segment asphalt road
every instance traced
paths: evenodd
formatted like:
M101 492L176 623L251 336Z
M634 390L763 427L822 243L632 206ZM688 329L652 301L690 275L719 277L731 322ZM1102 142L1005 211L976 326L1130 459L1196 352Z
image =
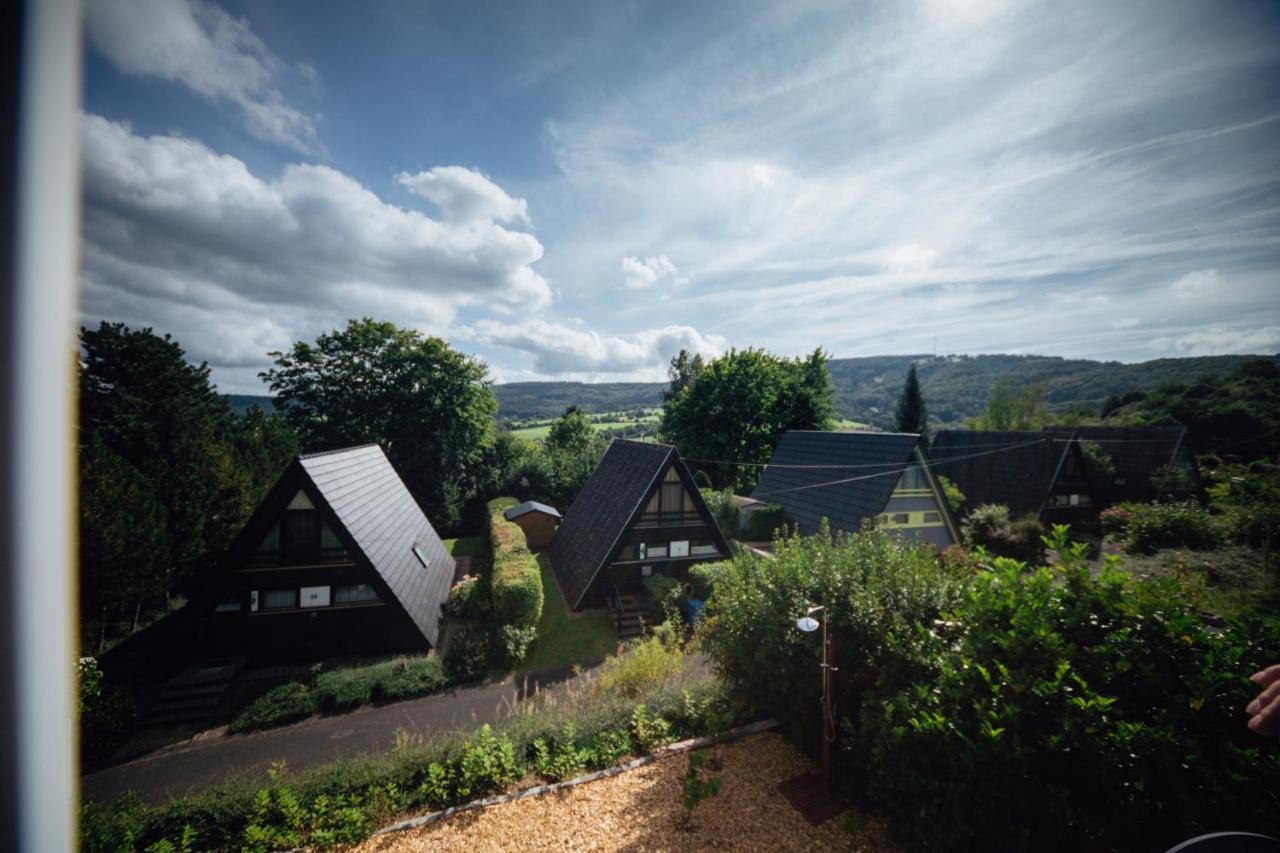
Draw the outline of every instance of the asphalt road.
M392 746L397 728L415 734L492 721L505 716L508 708L521 698L524 688L545 687L567 679L572 673L567 669L536 673L518 681L509 677L503 681L378 707L366 707L344 715L312 719L286 727L242 735L217 735L183 743L81 777L81 798L106 803L133 789L144 802L159 802L237 775L262 780L273 763L284 760L291 770L369 752L384 752Z

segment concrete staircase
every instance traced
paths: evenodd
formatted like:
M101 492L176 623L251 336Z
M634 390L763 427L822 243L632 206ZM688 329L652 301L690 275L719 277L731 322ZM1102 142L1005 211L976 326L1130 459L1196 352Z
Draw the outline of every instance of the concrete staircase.
M653 623L651 612L648 603L640 596L620 596L620 608L614 611L615 623L619 640L626 640L642 635Z
M217 724L224 720L226 713L226 701L228 689L247 661L246 657L202 661L190 666L166 683L144 714L142 724L144 728L199 727L203 724Z

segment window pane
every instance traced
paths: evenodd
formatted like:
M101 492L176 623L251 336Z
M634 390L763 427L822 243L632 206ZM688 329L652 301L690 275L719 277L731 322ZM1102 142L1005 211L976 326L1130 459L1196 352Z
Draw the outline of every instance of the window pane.
M273 524L257 549L258 554L263 555L273 555L278 554L280 545L280 527L278 522Z
M297 589L288 589L284 590L271 590L264 592L263 609L283 609L292 608L297 606Z
M668 553L668 549L666 544L662 544L660 545L650 545L647 549L647 558L657 558L666 557Z
M376 591L371 585L365 584L335 586L333 592L333 600L335 604L369 601L376 601L379 597Z
M940 514L936 512L927 512L923 514L925 523L936 523L941 521Z
M905 513L898 513L893 515L893 522L896 524L905 524L909 523L909 514Z
M661 489L659 489L654 492L645 508L645 513L655 515L659 513L660 509L660 499Z
M321 523L321 547L322 551L325 556L335 556L345 554L345 549L342 542L330 528L327 524Z
M285 513L283 521L283 544L287 559L294 561L314 560L320 556L320 518L315 511L306 510L304 511L289 511Z

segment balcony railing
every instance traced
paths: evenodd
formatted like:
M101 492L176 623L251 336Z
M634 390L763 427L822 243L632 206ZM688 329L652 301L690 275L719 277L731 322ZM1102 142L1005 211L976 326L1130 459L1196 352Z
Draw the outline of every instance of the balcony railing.
M696 512L650 513L643 513L635 525L639 527L688 526L704 523L701 516Z

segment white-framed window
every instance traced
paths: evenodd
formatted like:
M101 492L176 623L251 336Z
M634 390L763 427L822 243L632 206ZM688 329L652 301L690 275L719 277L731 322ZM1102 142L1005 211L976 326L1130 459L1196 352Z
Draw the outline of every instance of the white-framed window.
M668 546L664 544L647 545L645 552L646 556L642 556L642 559L663 558L668 557Z
M300 606L304 608L326 607L330 605L331 595L331 588L328 586L314 586L310 587L303 587L300 591Z
M298 589L266 590L262 598L262 609L266 610L289 609L298 607Z
M217 604L215 610L218 613L237 613L241 611L241 604L239 600L235 599L228 599Z
M684 557L689 555L690 551L690 542L687 540L681 540L677 541L672 541L669 546L669 555L672 557Z
M923 515L923 523L937 523L941 522L941 515L937 512L925 512Z
M333 603L338 604L362 602L380 600L377 592L370 584L339 585L333 588Z
M720 553L715 543L711 540L693 540L690 544L689 553L694 556L718 555Z
M419 545L415 543L412 548L413 553L424 568L429 568L430 562L426 555L425 550Z

